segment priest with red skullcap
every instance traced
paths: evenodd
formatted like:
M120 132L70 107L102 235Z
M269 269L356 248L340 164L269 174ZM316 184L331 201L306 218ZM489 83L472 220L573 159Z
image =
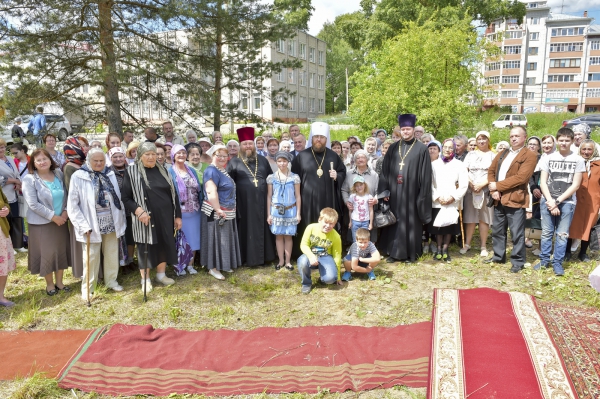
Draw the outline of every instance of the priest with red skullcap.
M382 228L379 243L380 251L389 255L386 262L391 263L398 261L414 262L422 255L422 235L423 225L429 223L432 217L432 172L431 161L427 147L416 139L414 132L417 117L413 114L402 114L398 116L401 139L389 147L382 164L382 171L379 177L378 194L384 196L397 220L395 224Z
M254 140L254 127L244 127L237 130L240 146L238 157L230 160L227 166L227 171L236 184L237 222L238 234L242 264L249 266L263 265L276 258L275 239L269 228L267 221L267 187L266 178L273 172L267 158L257 155Z

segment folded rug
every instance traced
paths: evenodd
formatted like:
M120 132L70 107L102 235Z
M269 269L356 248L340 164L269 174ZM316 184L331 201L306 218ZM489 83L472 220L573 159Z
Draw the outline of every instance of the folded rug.
M426 387L431 335L431 322L390 328L343 326L284 328L261 328L250 331L184 331L172 329L158 330L148 326L114 325L105 335L92 338L94 342L85 346L61 372L59 386L114 395L152 394L159 395L194 393L213 395L296 392L314 393L324 389L339 392L350 389L355 391L403 385L414 387Z
M432 399L447 398L457 399L520 398L543 399L558 398L577 398L574 388L557 349L537 309L534 299L527 294L502 292L486 288L468 290L436 289L434 293L433 327L428 397Z
M595 399L600 398L600 309L579 308L546 302L538 301L538 308L561 354L574 385L576 391L580 399Z

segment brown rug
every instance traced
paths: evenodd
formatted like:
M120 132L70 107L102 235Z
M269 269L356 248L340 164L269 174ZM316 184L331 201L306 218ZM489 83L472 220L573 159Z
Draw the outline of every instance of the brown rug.
M62 369L79 349L94 330L67 330L63 331L0 331L0 340L3 344L0 359L0 380L12 380L19 377L28 377L38 372L45 373L45 377L55 378Z
M595 399L600 398L600 310L596 309L572 307L553 303L538 301L538 308L561 354L574 386L580 399Z

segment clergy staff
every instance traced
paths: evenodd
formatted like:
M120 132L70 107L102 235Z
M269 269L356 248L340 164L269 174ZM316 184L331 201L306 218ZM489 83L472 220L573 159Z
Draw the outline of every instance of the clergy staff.
M227 166L227 172L236 183L237 210L236 214L240 249L242 263L249 266L263 265L277 257L275 240L267 222L267 202L268 186L266 180L272 171L269 161L264 156L257 156L254 140L255 129L251 127L241 127L237 132L240 144L240 149L237 157L231 158Z
M432 202L431 189L432 169L430 156L427 147L415 138L414 133L417 117L413 114L400 114L398 118L400 130L401 140L391 145L386 153L382 166L382 172L379 178L378 193L390 192L389 200L391 209L398 221L394 224L383 228L380 237L380 245L383 253L390 254L386 262L391 263L401 260L414 263L422 253L422 246L421 241L423 225L429 223L432 217Z
M299 175L301 182L301 199L302 203L301 218L297 231L297 236L302 237L307 226L318 221L321 210L327 207L334 208L340 215L342 211L343 203L341 195L341 188L346 176L346 168L341 158L327 146L329 142L330 130L328 123L316 122L311 125L309 141L309 147L299 152L292 162L292 172ZM300 240L294 240L293 257L301 256Z

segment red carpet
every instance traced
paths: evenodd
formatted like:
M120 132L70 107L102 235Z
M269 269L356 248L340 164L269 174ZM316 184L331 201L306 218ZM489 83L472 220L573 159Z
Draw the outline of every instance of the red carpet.
M600 398L600 311L596 309L577 308L545 302L538 302L539 310L545 321L547 326L557 345L573 382L575 389L580 399L595 399Z
M427 370L431 339L431 322L390 328L339 326L285 328L261 328L250 331L233 331L229 330L207 331L156 330L149 326L115 325L101 338L83 348L61 373L58 386L115 395L153 394L162 395L192 393L214 395L297 392L314 393L324 389L339 393L348 389L356 391L402 385L413 387L425 387L427 382Z
M37 372L42 372L46 378L55 378L61 369L80 348L93 331L89 330L66 330L64 331L4 331L0 332L0 342L4 343L0 360L0 380L12 380L19 377L26 377L31 376Z
M443 398L462 399L516 398L523 399L577 398L572 383L565 369L559 354L531 296L519 293L507 293L485 288L469 290L435 289L434 300L432 346L428 392L428 398L434 399Z

